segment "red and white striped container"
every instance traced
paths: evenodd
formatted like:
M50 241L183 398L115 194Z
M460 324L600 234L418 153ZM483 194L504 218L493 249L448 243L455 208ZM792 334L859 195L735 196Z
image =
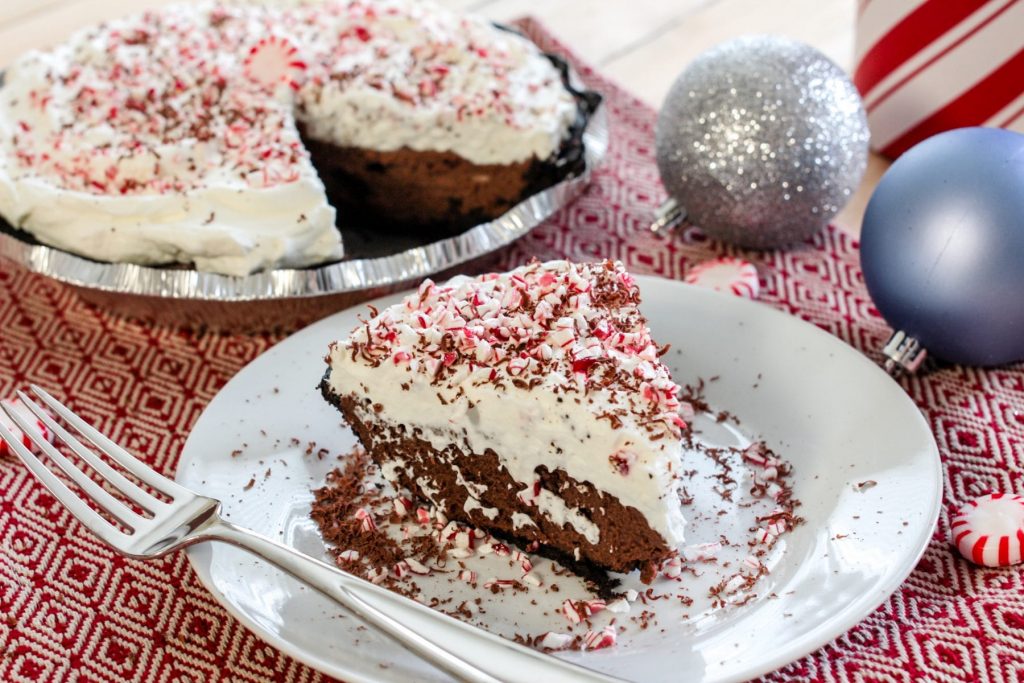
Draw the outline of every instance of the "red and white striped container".
M893 159L922 140L943 131L966 126L992 126L1024 132L1024 0L859 0L854 80L863 97L872 135L872 148Z

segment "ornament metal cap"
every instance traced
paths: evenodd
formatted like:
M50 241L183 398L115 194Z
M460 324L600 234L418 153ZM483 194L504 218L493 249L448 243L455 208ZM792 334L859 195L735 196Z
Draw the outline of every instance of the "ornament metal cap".
M679 204L674 198L669 198L659 206L655 213L655 219L650 226L650 230L656 234L661 234L666 231L683 223L687 216L686 209Z
M915 373L927 356L927 352L915 338L911 337L901 330L897 330L890 338L882 349L882 353L886 356L884 367L887 373L895 377L905 372Z

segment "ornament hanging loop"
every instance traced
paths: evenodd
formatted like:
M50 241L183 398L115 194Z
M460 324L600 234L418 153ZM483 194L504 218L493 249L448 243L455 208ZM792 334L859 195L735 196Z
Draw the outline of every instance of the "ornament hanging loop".
M885 356L884 367L887 373L895 378L905 372L912 373L916 372L927 356L927 352L916 339L897 329L890 338L881 351Z
M650 226L650 230L656 234L664 234L668 231L680 225L686 220L687 212L675 199L669 198L659 206L655 213L655 219Z

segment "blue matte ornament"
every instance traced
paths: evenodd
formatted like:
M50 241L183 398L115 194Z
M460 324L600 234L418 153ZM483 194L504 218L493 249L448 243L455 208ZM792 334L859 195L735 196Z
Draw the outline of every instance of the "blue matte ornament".
M897 332L886 347L887 368L915 370L924 356L923 351L943 360L970 365L989 366L1024 360L1024 135L994 128L966 128L941 133L918 144L898 159L881 179L865 211L861 239L861 263L867 288L878 309Z

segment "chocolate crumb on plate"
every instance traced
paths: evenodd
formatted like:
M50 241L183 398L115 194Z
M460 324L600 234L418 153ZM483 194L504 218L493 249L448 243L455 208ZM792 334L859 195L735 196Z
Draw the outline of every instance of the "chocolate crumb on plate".
M786 552L785 536L803 521L795 512L800 503L793 497L791 467L763 442L746 439L732 422L717 422L719 411L708 408L693 418L702 435L689 445L680 484L689 492L687 540L676 557L660 566L654 582L645 586L637 573L579 576L569 557L546 558L540 545L517 546L513 541L447 518L444 511L387 482L361 447L344 456L314 495L312 515L338 567L409 597L414 597L449 615L544 650L584 650L627 645L631 634L660 626L653 605L663 605L682 621L693 622L706 616L777 598L776 594L758 589Z

